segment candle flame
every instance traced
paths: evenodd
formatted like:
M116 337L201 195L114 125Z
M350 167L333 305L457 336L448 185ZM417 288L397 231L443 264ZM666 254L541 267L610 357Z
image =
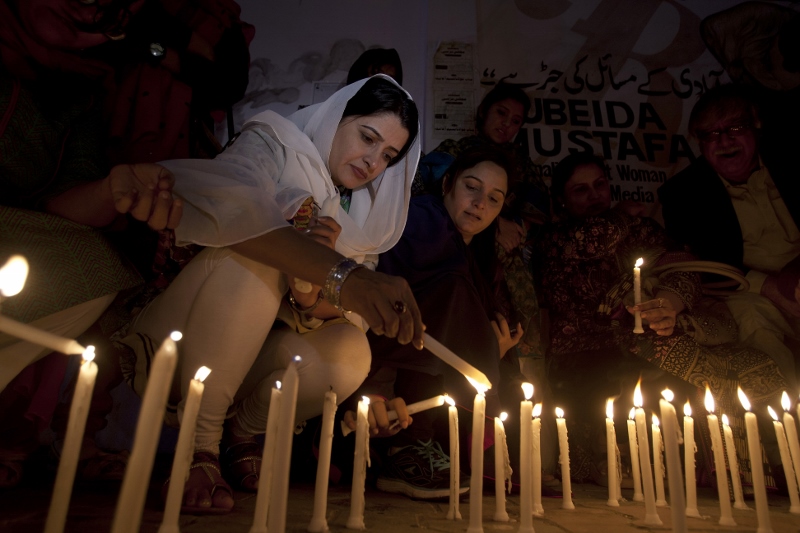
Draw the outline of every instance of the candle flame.
M629 413L629 418L630 420L634 420L635 418L635 408L631 408L630 412Z
M724 426L729 426L729 420L726 414L722 414L721 419Z
M279 391L281 389L282 385L281 381L276 381L276 387Z
M301 356L297 355L295 355L293 359L294 362L299 364L300 363L302 359Z
M715 409L715 403L712 395L708 386L706 386L706 391L705 396L704 403L706 410L710 413L714 413Z
M613 403L614 399L610 397L607 401L606 408L606 417L610 419L613 419L613 413L614 415L613 407Z
M533 406L532 416L535 418L540 417L542 412L542 403L538 403Z
M370 403L370 399L366 396L362 396L362 402L363 402L367 405L371 404Z
M781 399L781 404L784 410L787 411L789 410L791 406L791 402L787 392L783 391Z
M684 406L684 415L689 417L692 416L692 409L690 404L689 401L687 401Z
M472 385L476 390L478 394L483 395L484 395L488 389L489 388L484 385L480 383L468 376L465 376L466 378Z
M208 376L212 370L205 366L201 366L197 371L195 375L194 379L202 383Z
M641 391L641 378L637 383L634 392L634 400L633 402L635 407L643 407L643 397Z
M182 333L179 331L174 331L170 334L170 338L174 341L177 342L181 340L182 338Z
M456 405L454 400L450 397L447 395L444 396L444 401L450 405L450 406L454 406Z
M564 411L559 407L557 407L556 406L555 411L557 418L564 418Z
M95 356L95 347L91 345L88 345L82 355L83 361L83 363L88 363L94 360Z
M643 258L638 258L635 264L635 267L638 268L642 266L643 262Z
M657 427L661 425L660 424L658 417L654 414L652 414L652 424Z
M771 406L768 406L768 411L770 415L773 419L774 421L778 421L778 416Z
M533 384L525 382L526 383L522 383L521 387L523 391L526 400L530 400L532 397L534 392L534 388Z
M663 398L667 401L671 403L672 402L674 398L674 393L668 388L661 392Z
M28 275L29 269L27 260L22 255L12 255L0 270L0 294L7 297L13 296L19 293L24 287L26 279Z
M751 405L747 397L741 388L742 387L738 387L737 393L741 403L743 407L746 411L750 411L751 407Z
M499 416L499 419L503 422L505 422L507 420L508 416L509 415L505 412L501 412Z

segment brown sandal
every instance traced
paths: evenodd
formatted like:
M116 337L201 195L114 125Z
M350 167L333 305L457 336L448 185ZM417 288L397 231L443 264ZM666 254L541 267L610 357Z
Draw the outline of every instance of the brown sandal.
M240 489L250 492L257 492L262 460L262 448L253 436L243 441L229 445L223 454L226 473L226 477L232 480Z
M229 485L222 476L218 457L214 454L209 452L195 452L184 491L184 499L186 495L186 488L193 484L193 476L195 480L194 484L197 485L197 475L205 482L211 484L209 492L212 503L208 506L197 505L191 506L185 504L181 506L181 513L199 515L216 515L229 513L233 507L213 507L214 495L219 491L225 492L233 499L233 493ZM162 500L166 502L170 479L167 479L162 488Z

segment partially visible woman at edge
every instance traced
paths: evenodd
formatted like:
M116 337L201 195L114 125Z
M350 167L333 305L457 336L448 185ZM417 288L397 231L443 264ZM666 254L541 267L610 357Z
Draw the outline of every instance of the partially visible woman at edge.
M332 388L341 401L353 392L367 375L371 356L364 331L367 325L375 332L421 348L424 327L413 295L404 280L371 271L378 254L391 248L401 236L407 213L411 182L419 154L417 109L407 92L386 76L378 75L342 88L325 102L296 112L286 119L269 110L250 119L237 141L213 161L186 160L162 163L176 175L176 192L184 201L184 218L175 231L177 244L194 243L208 246L149 307L143 309L125 342L139 359L146 351L142 338L160 339L176 328L184 333L175 390L185 394L190 379L202 364L211 368L197 423L194 460L184 494L184 513L228 513L234 503L227 479L246 490L257 491L261 451L253 436L264 432L271 389L296 353L302 356L296 420L300 422L321 413L324 393ZM385 428L389 424L382 405L375 408L374 419ZM388 407L400 409L403 426L408 424L403 405ZM311 222L299 232L286 221L302 225ZM224 478L219 456L222 441Z

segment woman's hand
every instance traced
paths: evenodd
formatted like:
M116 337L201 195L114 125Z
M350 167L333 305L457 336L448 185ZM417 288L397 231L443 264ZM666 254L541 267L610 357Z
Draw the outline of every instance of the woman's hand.
M497 219L498 223L496 237L496 241L509 253L519 246L522 243L525 236L525 231L520 225L512 221L505 219L500 215Z
M410 415L408 415L406 404L402 398L395 398L390 400L386 400L382 397L374 395L367 395L370 399L368 414L368 419L371 437L389 437L408 427L413 421ZM356 420L356 414L352 411L347 411L344 416L344 423L352 430L356 430L357 425ZM389 422L388 412L394 410L397 414L397 419Z
M631 314L638 310L641 311L642 320L649 324L650 329L654 329L659 336L668 336L673 334L677 316L684 308L683 302L673 293L666 291L660 291L655 299L643 302L637 306L626 307Z
M504 316L500 312L496 313L497 321L491 321L491 325L497 338L499 346L501 360L508 351L519 343L524 333L520 323L517 324L516 330L512 333Z
M300 230L300 232L315 241L331 249L335 249L335 243L341 233L342 227L331 217L314 218L308 228ZM298 279L288 275L289 286L293 296L300 306L304 308L308 308L314 305L317 301L321 286L311 284L311 290L307 292L302 292L296 288ZM310 316L325 319L341 315L332 305L322 302Z
M154 230L173 229L178 226L182 215L183 205L181 200L173 197L172 190L175 179L171 172L159 165L147 163L128 165L118 165L112 168L107 179L116 211L120 213L128 213L136 219L147 222L149 227Z
M341 226L336 220L331 217L323 216L313 220L309 227L302 231L305 235L325 245L332 249L335 249L335 244L342 230Z
M396 337L401 344L413 343L416 348L421 350L423 346L422 338L425 328L422 322L421 315L414 296L406 280L400 277L374 272L366 268L358 268L349 275L342 286L340 303L346 309L356 312L365 319L374 333L392 338Z

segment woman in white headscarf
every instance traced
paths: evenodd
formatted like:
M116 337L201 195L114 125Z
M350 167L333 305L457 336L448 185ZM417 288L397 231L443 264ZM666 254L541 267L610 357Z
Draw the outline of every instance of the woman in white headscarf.
M162 164L176 175L175 193L184 200L184 217L175 231L176 244L196 243L207 247L182 272L166 291L141 313L133 327L135 334L124 341L130 345L144 338L161 339L174 329L183 332L176 386L184 395L196 370L203 365L211 368L198 418L194 461L184 495L184 512L227 512L233 505L232 492L220 473L219 452L224 429L226 477L247 490L257 490L260 451L252 436L264 431L271 387L280 379L292 356L301 355L297 422L321 413L324 393L332 388L341 400L351 395L367 375L371 356L364 332L367 328L421 348L422 324L414 298L405 282L359 266L374 266L377 254L389 250L400 238L406 221L411 183L419 157L418 114L411 97L390 78L380 75L346 86L323 103L303 109L287 119L267 110L248 122L236 142L213 161L175 161ZM322 210L302 232L291 228L316 204ZM141 357L130 365L145 366ZM132 378L134 388L141 388L137 378ZM141 354L144 343L134 349Z

